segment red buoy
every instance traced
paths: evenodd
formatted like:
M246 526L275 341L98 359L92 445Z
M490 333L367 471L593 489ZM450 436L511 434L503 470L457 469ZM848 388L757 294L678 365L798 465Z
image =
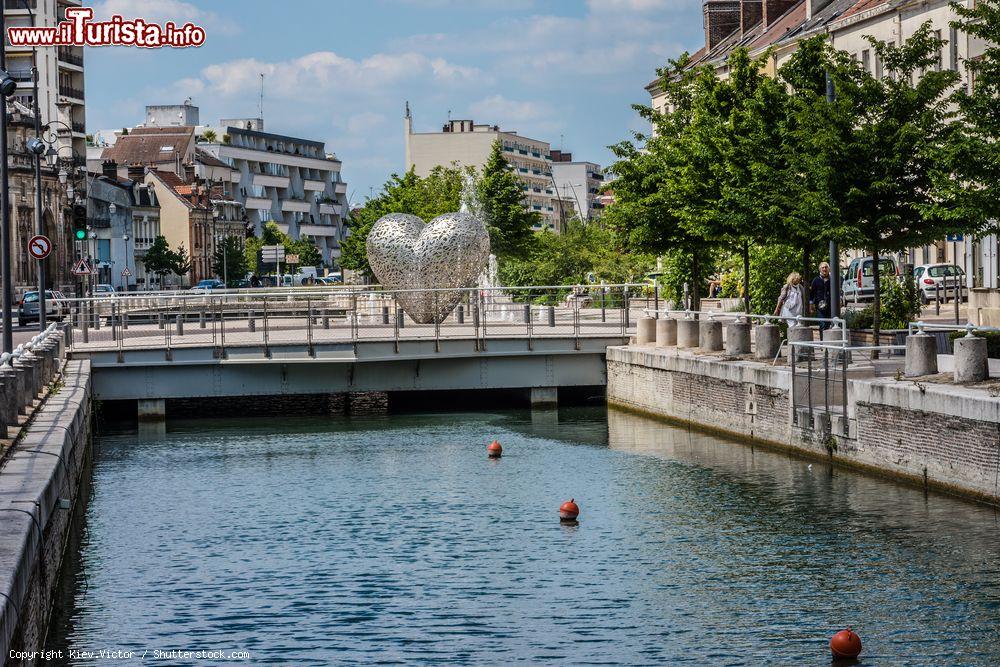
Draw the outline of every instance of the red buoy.
M579 514L579 508L572 498L571 500L563 503L560 508L559 513L560 519L564 521L571 521L576 520Z
M493 442L489 444L487 448L489 458L500 458L502 454L502 448L500 444L496 439Z
M849 628L838 632L830 639L830 648L832 653L835 658L857 658L862 649L862 645L860 637Z

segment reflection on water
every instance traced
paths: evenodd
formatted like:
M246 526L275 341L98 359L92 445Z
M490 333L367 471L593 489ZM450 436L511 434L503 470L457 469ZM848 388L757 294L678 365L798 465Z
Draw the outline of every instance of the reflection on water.
M319 665L376 661L485 663L536 662L659 664L829 664L826 643L833 631L850 623L865 640L865 664L997 664L1000 660L1000 552L997 515L993 510L703 435L616 411L577 409L533 415L528 412L393 416L389 418L213 421L174 423L165 435L111 434L102 438L94 470L93 492L66 617L53 632L51 647L75 648L248 650L254 663ZM571 496L581 505L579 526L560 525L557 507ZM484 446L496 436L505 447L502 460L487 460Z

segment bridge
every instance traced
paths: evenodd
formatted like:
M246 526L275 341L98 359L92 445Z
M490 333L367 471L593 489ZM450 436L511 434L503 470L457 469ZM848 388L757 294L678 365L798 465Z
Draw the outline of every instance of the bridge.
M138 400L155 414L165 399L436 390L529 389L533 405L554 402L558 388L606 385L605 349L627 341L643 308L654 305L649 298L629 292L638 286L611 286L594 295L591 290L571 287L536 288L500 298L498 290L462 290L460 302L441 323L417 324L400 307L397 293L369 289L250 291L204 294L158 294L75 300L65 303L72 357L91 360L95 398L102 400ZM440 298L458 296L441 291Z

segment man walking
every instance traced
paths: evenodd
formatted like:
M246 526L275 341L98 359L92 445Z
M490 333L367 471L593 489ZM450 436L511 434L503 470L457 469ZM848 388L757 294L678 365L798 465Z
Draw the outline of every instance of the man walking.
M811 282L810 299L817 317L826 318L830 318L831 308L831 301L830 268L828 263L824 261L820 264L819 269L820 274ZM821 322L819 326L821 332L831 325L827 322Z

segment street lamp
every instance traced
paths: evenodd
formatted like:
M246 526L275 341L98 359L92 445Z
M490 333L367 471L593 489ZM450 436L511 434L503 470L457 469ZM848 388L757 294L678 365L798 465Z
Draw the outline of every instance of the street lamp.
M129 243L130 237L127 233L123 235L123 240L125 244L125 269L130 272L128 268L129 266ZM129 292L129 283L128 276L123 276L124 291Z

